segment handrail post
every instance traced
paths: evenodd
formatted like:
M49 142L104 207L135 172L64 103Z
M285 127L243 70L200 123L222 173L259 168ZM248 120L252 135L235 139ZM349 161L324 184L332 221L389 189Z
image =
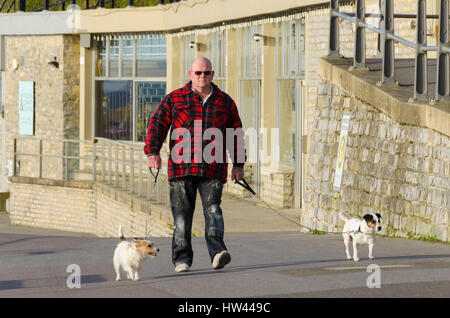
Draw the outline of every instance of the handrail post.
M97 160L96 145L97 141L95 138L92 145L92 165L93 177L93 181L96 182L96 158Z
M66 141L63 141L63 178L64 180L68 180L68 163L67 152L68 152L66 148Z
M143 182L142 173L143 157L142 159L143 153L141 152L139 152L138 159L138 195L141 196L142 196L142 186Z
M26 0L19 0L19 10L17 11L20 11L25 12L26 10Z
M418 0L417 3L416 33L416 45L415 68L414 93L413 100L425 100L428 98L427 85L427 51L422 51L422 47L427 46L427 41L426 30L427 26L426 7L426 0Z
M17 172L16 166L17 156L17 138L14 137L13 142L13 165L12 170L13 168L12 175L15 176L16 176Z
M107 181L110 186L112 183L112 147L111 143L108 143L108 168L107 166L108 172L108 181Z
M134 150L131 146L130 149L130 193L135 193L134 180L134 166L135 168L134 161Z
M390 39L389 36L394 34L394 11L393 0L382 0L382 14L384 17L384 24L382 37L381 41L382 49L382 78L378 85L383 84L395 84L395 53L394 40Z
M126 147L124 146L122 146L122 190L125 190L126 188Z
M114 185L118 187L119 185L119 162L118 147L119 147L116 143L115 148L115 181Z
M448 22L449 8L449 0L440 0L439 23L438 46L437 66L436 81L436 95L435 100L437 101L448 100L450 91L449 86L450 81L449 68L449 53L444 52L442 48L447 47L449 36L448 32L449 30Z
M354 60L353 69L366 69L366 32L365 27L359 25L359 21L365 23L365 0L356 0L355 17L355 28L356 26L355 35L355 45Z
M337 0L330 0L330 16L329 43L329 47L328 56L331 57L339 57L341 56L339 52L339 19L338 17L333 15L334 11L338 12L339 10L339 1Z
M39 139L39 164L38 171L40 180L42 177L42 163L43 163L42 159L43 147L43 143L42 139Z
M381 34L378 33L377 36L377 57L380 58L382 57L381 38ZM377 26L381 29L385 28L384 27L384 16L380 14L380 16L379 25ZM384 5L383 0L379 0L379 11L380 13L382 12L382 8Z

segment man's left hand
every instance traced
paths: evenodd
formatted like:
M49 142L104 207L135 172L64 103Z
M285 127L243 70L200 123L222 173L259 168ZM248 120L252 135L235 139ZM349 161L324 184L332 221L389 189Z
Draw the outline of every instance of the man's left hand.
M234 166L232 169L231 176L231 178L234 182L235 180L239 181L243 179L244 177L244 169L241 167Z

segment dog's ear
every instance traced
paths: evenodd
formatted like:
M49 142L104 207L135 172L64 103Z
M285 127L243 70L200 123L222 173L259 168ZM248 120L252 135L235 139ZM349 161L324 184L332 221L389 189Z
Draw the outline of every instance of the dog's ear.
M375 215L377 216L380 221L382 217L381 214L377 213Z
M373 219L373 215L369 214L367 214L363 216L364 220L368 223L372 221Z

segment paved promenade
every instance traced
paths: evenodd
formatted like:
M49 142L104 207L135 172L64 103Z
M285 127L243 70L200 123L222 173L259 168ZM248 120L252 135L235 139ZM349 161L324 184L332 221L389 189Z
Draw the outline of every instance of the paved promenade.
M226 242L233 261L223 270L215 271L211 267L204 239L200 237L193 238L194 263L189 273L175 274L171 260L171 238L153 238L154 243L162 250L157 257L146 261L141 272L141 282L126 281L116 282L112 261L112 257L117 238L100 238L72 233L14 226L10 225L8 215L2 214L0 218L0 297L35 297L76 298L81 297L96 298L100 297L137 298L157 297L162 298L241 298L266 297L270 298L337 297L351 298L366 297L450 297L450 249L448 244L379 237L375 247L375 261L369 261L367 257L367 245L360 248L361 263L354 263L346 260L342 238L338 235L312 235L294 231L231 233L226 235ZM80 270L80 288L68 288L75 283L73 265Z

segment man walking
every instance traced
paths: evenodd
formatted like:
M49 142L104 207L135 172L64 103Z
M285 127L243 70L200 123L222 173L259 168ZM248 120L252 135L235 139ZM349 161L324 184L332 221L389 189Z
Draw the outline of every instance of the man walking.
M235 104L231 97L222 91L212 82L214 73L211 62L206 58L200 57L195 59L189 72L189 82L183 87L172 92L165 97L150 120L144 151L148 157L149 168L161 169L160 150L170 128L171 130L169 146L168 175L170 187L170 202L175 225L172 243L172 260L176 272L188 272L193 262L193 254L191 242L191 233L197 190L201 196L205 220L205 237L213 268L220 269L232 261L224 242L224 225L222 211L220 207L223 185L227 180L227 161L226 150L228 149L233 166L231 180L241 180L244 176L243 168L245 160L244 137L242 131L242 124Z

